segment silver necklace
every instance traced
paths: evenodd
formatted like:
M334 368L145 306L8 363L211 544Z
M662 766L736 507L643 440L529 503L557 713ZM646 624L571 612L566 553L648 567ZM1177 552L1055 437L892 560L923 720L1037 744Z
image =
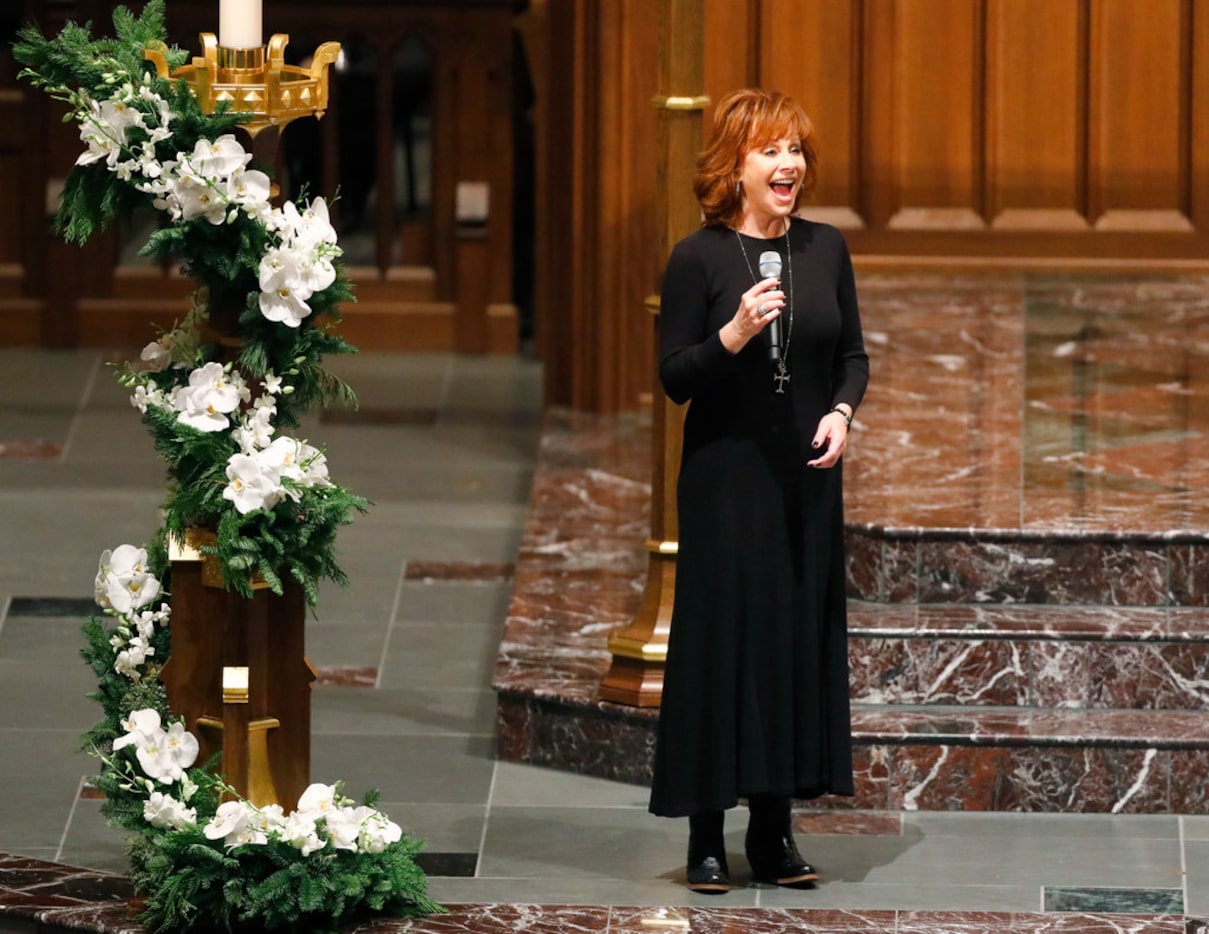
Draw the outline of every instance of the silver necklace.
M773 375L777 393L784 394L784 384L790 381L790 375L786 363L791 342L794 322L792 255L789 234L791 223L788 219L785 233L786 249L786 267L788 271L789 288L787 292L787 306L789 311L784 348ZM741 251L754 284L759 282L748 257L739 229L734 229Z

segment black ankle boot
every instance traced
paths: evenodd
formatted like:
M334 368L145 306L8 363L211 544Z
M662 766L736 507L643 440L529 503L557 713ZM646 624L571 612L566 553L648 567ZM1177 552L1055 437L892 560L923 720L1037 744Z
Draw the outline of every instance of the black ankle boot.
M745 841L745 850L755 881L791 887L812 888L818 878L817 871L800 856L792 833L790 811L790 798L781 796L759 795L749 797L750 819Z
M693 891L711 894L719 894L729 891L730 887L723 833L724 812L718 811L690 816L690 837L688 849L686 876L687 887Z

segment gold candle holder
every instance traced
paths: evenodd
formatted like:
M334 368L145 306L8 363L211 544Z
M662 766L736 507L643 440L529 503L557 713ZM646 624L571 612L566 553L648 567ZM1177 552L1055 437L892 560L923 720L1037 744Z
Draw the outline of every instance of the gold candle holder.
M221 47L213 33L202 33L200 37L203 55L193 57L193 62L170 74L164 46L144 50L145 59L154 63L159 77L172 77L188 81L204 113L211 114L220 103L229 102L233 112L252 115L242 126L254 138L267 127L279 130L295 118L306 116L321 117L327 108L329 92L329 66L337 61L341 48L339 42L325 42L316 49L309 68L287 65L283 54L290 38L285 34L274 34L266 47L241 49Z

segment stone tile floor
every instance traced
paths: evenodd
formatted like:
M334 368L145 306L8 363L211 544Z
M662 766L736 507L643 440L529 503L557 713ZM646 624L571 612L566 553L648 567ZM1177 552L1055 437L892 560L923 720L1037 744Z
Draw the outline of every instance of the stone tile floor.
M490 677L512 590L511 571L525 518L540 429L540 366L529 359L367 354L331 363L361 396L362 412L312 420L301 433L327 448L333 475L376 502L339 540L350 587L326 591L308 630L308 655L322 674L314 695L314 779L344 779L351 792L380 787L383 806L408 832L428 840L432 895L448 905L497 905L493 909L463 908L430 930L502 930L533 921L533 905L547 906L543 930L606 930L650 930L652 923L697 930L1000 930L1202 930L1209 912L1209 816L911 813L834 825L799 842L822 871L821 885L808 893L744 885L740 816L727 825L739 888L722 899L689 895L682 887L685 826L647 816L643 788L500 761L493 757L495 706ZM104 548L147 540L154 530L163 474L124 391L113 382L103 353L0 349L0 790L0 852L117 873L124 869L121 839L100 819L97 801L83 793L91 761L77 751L78 735L94 719L90 675L76 656L98 556Z

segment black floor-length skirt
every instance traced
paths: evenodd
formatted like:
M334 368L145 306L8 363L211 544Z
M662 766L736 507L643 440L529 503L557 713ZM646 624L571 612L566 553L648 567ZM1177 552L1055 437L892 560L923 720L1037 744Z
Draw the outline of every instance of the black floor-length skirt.
M784 448L751 438L717 438L685 455L678 486L679 546L675 600L660 715L650 808L656 815L677 816L728 808L752 793L784 794L799 798L853 793L849 712L841 465L825 471L806 467L795 443Z

